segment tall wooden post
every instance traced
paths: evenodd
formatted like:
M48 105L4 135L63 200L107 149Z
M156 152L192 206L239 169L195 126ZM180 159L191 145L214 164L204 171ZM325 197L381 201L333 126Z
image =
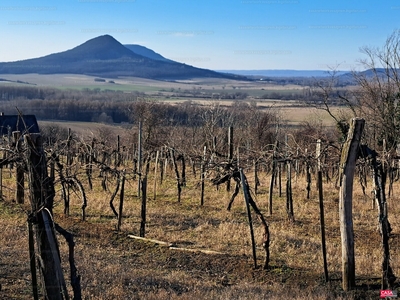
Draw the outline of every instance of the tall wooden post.
M66 166L66 177L68 178L70 175L70 168L72 164L71 144L71 138L72 140L71 132L71 128L68 128L68 134L67 147ZM64 214L67 216L69 216L70 196L70 186L67 182L67 187L64 202Z
M142 122L139 122L138 133L138 159L137 157L138 164L137 171L139 176L138 177L138 196L140 199L141 191L141 187L142 179L141 181L142 163Z
M343 146L340 163L340 184L339 207L340 226L342 249L342 286L345 291L347 291L355 287L355 267L354 244L354 238L352 212L352 200L353 184L356 162L358 156L359 146L365 122L364 119L356 118L352 118L350 127L346 141Z
M318 189L320 213L320 217L321 239L322 251L324 270L325 282L329 282L327 263L326 247L325 232L324 210L323 197L323 186L322 177L321 156L321 139L317 140L316 153L317 163L318 175L317 174L318 181Z

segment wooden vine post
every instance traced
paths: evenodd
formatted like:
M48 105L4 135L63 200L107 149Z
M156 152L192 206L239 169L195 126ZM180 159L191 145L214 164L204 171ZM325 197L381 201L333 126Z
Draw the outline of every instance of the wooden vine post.
M228 164L231 164L233 159L233 128L231 125L228 130ZM227 192L230 192L231 188L231 183L230 179L229 179L226 184L226 188Z
M0 201L3 197L3 165L1 165L0 168ZM3 151L2 157L3 161L6 157L4 153Z
M259 181L258 174L258 163L257 159L254 159L253 163L254 167L254 192L257 196L258 191L258 187L260 183Z
M138 196L140 199L141 191L141 181L142 155L142 122L139 122L138 133L138 155L137 159L138 165L137 169L138 177Z
M123 203L124 199L125 181L126 179L125 174L126 170L124 169L122 172L121 176L122 176L121 180L120 197L119 207L118 218L117 227L117 231L120 231L121 226L122 222L123 212Z
M288 152L289 148L288 141L288 136L286 133L285 138L285 144L286 152L285 156L286 172L286 178L287 176L286 185L286 208L288 216L288 220L293 223L294 221L293 203L292 190L292 160L289 156Z
M176 178L176 182L178 194L178 202L182 201L181 200L181 195L182 187L180 175L179 173L177 164L175 155L175 151L174 149L170 149L170 153L174 169Z
M142 189L141 198L141 213L140 232L140 237L145 237L146 218L147 212L147 179L149 170L150 158L151 157L148 157L145 163L145 172L143 178L142 176L142 181L141 185Z
M307 149L305 149L306 159L306 180L307 184L306 188L307 192L307 196L306 199L310 199L311 185L311 168L309 160L307 153Z
M17 163L16 168L16 183L17 183L15 199L17 203L21 204L24 203L24 168L23 164L19 163ZM21 132L19 131L14 131L12 133L16 147L16 150L19 154L21 151L21 144L19 140L21 136Z
M42 145L42 138L40 134L32 134L23 136L27 150L25 159L29 176L30 199L32 211L28 220L34 229L30 232L35 234L38 256L40 257L39 262L40 277L43 281L44 293L46 299L68 299L68 295L60 263L60 259L57 242L54 230L54 223L52 217L52 210L55 192L53 183L47 174L46 159ZM36 270L31 268L32 278L36 279ZM32 242L32 236L29 236L30 246L35 246ZM35 294L38 291L35 285L33 288ZM31 259L31 267L36 265ZM30 250L31 254L35 250L31 248ZM38 296L34 294L34 299Z
M293 200L292 191L292 174L291 167L292 167L290 159L287 159L287 170L286 192L286 208L288 216L289 221L293 223L295 221L294 218Z
M157 175L159 160L160 151L157 150L156 155L154 167L154 175L153 192L153 199L156 200L157 190Z
M206 154L207 148L205 145L203 149L203 154L201 166L201 175L200 173L201 179L201 194L200 205L203 206L204 204L204 199L205 183L205 179L206 161Z
M68 178L70 177L72 161L71 146L71 141L72 137L71 128L68 128L68 135L67 146L66 165L66 177ZM66 198L64 200L65 207L64 208L64 214L67 216L69 216L70 199L70 186L71 185L67 184L66 194Z
M277 159L277 150L280 142L276 141L274 147L272 159L272 165L271 178L269 188L269 215L272 215L273 205L273 188L275 181L276 177Z
M317 164L318 173L317 177L318 185L319 205L320 211L320 217L321 237L321 241L322 251L324 270L325 282L328 282L329 280L327 264L326 246L325 231L324 211L323 194L322 170L321 163L321 141L320 138L317 142L316 150Z
M339 213L342 250L342 286L345 291L347 291L355 287L355 267L354 244L354 238L352 214L352 200L353 184L356 162L358 155L360 142L365 122L364 119L354 118L351 121L350 127L347 138L343 146L340 162L340 177Z

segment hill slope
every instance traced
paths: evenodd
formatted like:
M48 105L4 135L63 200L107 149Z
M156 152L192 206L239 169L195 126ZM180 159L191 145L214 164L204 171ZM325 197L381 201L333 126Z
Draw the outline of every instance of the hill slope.
M131 76L155 79L183 79L199 77L231 78L229 79L244 78L241 76L225 74L205 69L196 68L188 65L171 61L165 61L153 59L138 54L133 52L109 35L104 35L92 39L72 49L38 58L11 62L0 63L0 74L25 74L29 73L50 74L61 74L65 73L115 77L122 76Z
M146 47L140 45L134 44L126 44L124 46L133 52L140 55L151 59L156 60L167 62L175 62L171 60L166 58L152 50Z

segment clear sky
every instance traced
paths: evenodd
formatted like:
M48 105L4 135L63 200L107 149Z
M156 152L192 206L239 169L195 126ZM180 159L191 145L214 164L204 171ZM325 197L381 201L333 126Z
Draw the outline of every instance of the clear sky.
M398 0L373 1L350 0L228 0L110 0L0 0L0 61L5 62L37 57L70 49L90 39L100 35L109 34L124 44L139 44L152 49L165 57L199 67L217 70L228 69L244 70L265 69L285 69L306 70L325 69L338 65L341 70L357 69L357 61L365 57L358 49L363 46L381 46L389 35L396 29L400 29L400 4Z

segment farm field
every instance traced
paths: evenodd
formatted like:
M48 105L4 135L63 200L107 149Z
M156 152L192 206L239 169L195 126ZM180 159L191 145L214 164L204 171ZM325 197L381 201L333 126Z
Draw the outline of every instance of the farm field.
M128 235L139 235L141 205L137 190L138 180L131 171L127 171L122 224L120 230L116 231L117 221L109 204L117 179L110 176L107 181L107 191L102 191L99 170L94 170L93 190L89 189L83 173L77 172L78 176L84 184L87 195L86 221L81 220L81 198L78 192L71 193L70 216L64 216L60 186L56 186L54 221L75 235L75 260L80 275L83 299L307 299L376 299L379 295L380 283L381 249L376 208L372 207L371 183L368 183L367 194L363 194L360 186L355 181L354 208L355 251L356 259L356 289L345 294L341 288L341 248L338 211L338 193L334 178L324 184L325 217L328 267L330 281L325 283L321 251L318 194L313 176L310 200L306 198L306 183L304 174L300 172L293 181L294 223L288 220L285 205L285 188L280 198L275 188L272 215L268 215L268 188L270 177L269 173L259 172L259 186L254 199L268 222L271 237L270 252L270 270L263 270L262 229L261 223L253 216L258 268L254 268L248 224L242 191L236 199L230 212L226 208L232 192L227 192L223 184L218 189L207 180L203 207L200 205L199 176L188 172L186 185L183 189L181 201L177 201L173 169L167 168L162 184L158 182L155 200L153 182L154 168L151 164L148 180L148 192L146 238L167 242L180 249L184 248L192 251L176 250L157 243L132 239ZM3 229L0 245L0 268L1 299L30 299L31 295L27 229L26 223L29 201L25 199L25 204L17 205L14 200L15 179L13 170L3 169L3 198L0 202L0 225ZM395 275L400 272L400 261L396 250L400 245L400 219L396 218L400 211L398 185L396 181L392 196L388 199L389 217L393 230L390 241L392 252L391 263ZM65 277L69 274L67 247L62 236L58 235ZM255 180L251 166L244 165L250 187L254 186Z
M169 96L176 93L196 91L211 94L227 92L238 92L247 93L252 97L260 97L268 92L295 93L301 93L304 87L292 84L288 85L278 85L264 81L244 81L212 78L212 79L202 78L190 80L162 81L135 77L102 78L104 82L94 81L100 77L74 74L56 74L50 75L28 74L15 75L11 74L0 74L0 78L7 81L0 81L0 85L33 86L44 88L48 87L62 89L94 89L127 92L143 92L150 96Z

